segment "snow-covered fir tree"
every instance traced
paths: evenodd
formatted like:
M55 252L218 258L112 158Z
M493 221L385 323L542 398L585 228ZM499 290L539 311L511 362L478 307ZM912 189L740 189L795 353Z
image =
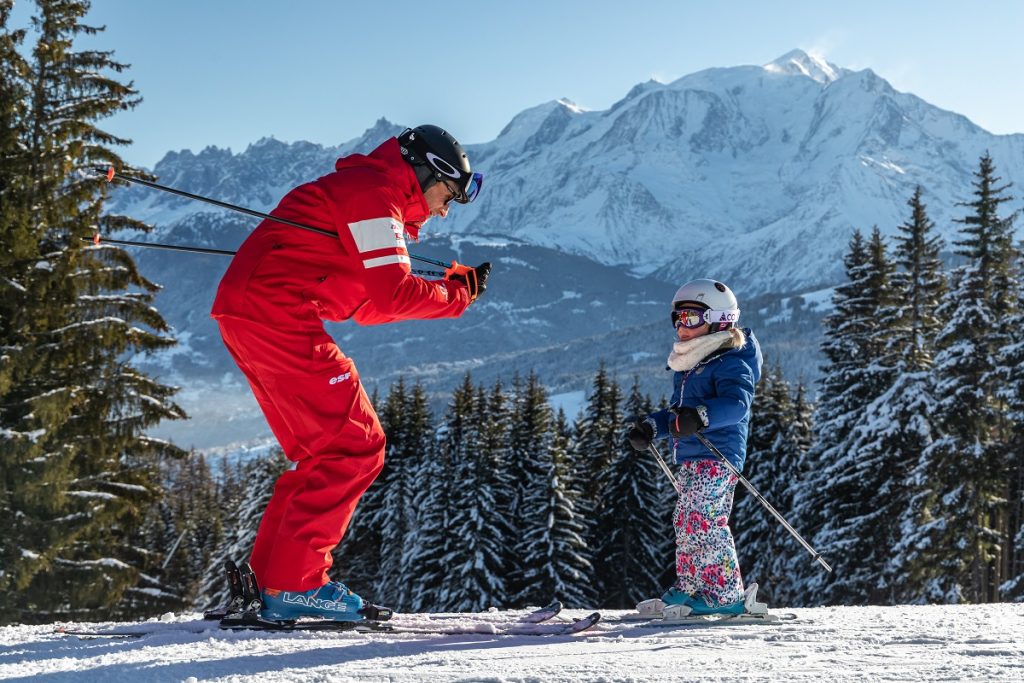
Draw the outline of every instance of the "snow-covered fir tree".
M334 574L355 592L381 604L387 604L384 597L377 595L381 573L382 528L380 523L386 491L385 487L391 462L386 452L383 470L360 499L341 542L332 553ZM406 386L401 378L390 389L378 416L387 438L388 452L394 446L395 426L401 421L405 403ZM370 398L373 406L381 405L376 390Z
M906 575L907 559L914 550L901 548L906 530L906 513L916 505L917 492L910 474L919 456L934 440L936 429L930 417L936 408L929 379L937 321L936 312L945 286L939 254L943 244L934 234L919 187L909 201L912 217L900 227L895 262L900 268L889 277L890 300L878 302L876 338L881 341L870 346L879 380L877 386L890 385L866 404L855 427L840 449L851 456L855 467L844 472L856 475L857 482L839 488L849 500L842 508L847 516L838 526L848 538L845 546L857 558L858 570L836 580L832 591L833 601L887 603L909 598L913 591Z
M807 484L797 495L794 505L801 527L817 530L811 543L833 564L835 571L827 573L794 557L791 564L799 576L804 576L808 600L857 604L882 601L877 578L889 559L900 509L893 510L879 504L878 492L902 485L903 477L886 455L872 449L857 450L867 444L859 430L873 427L867 417L867 407L892 386L895 363L888 324L896 310L896 297L890 285L894 267L877 226L866 245L856 233L845 258L850 283L837 288L833 300L837 311L826 319L826 341L821 345L829 361L822 384L821 410L816 420L819 439L807 455Z
M755 396L744 476L784 517L791 511L794 488L800 485L800 467L809 444L809 408L801 395L795 400L790 386L784 377L780 366L774 365L763 375ZM747 582L757 582L760 587L759 597L769 602L788 605L792 584L786 570L786 559L799 550L786 530L743 486L737 486L731 525L734 530L741 569Z
M373 589L366 597L397 609L407 609L412 601L412 583L406 579L415 573L409 563L413 555L419 523L419 511L417 503L420 499L422 470L425 459L430 457L429 447L432 443L431 417L422 388L418 386L410 392L402 379L391 388L382 420L388 439L388 444L384 470L374 485L380 492L380 506L368 520L368 524L380 538L380 544L374 553L364 559L368 565L377 567Z
M547 600L558 597L567 607L581 608L593 604L590 579L592 568L587 556L582 524L576 506L581 494L579 483L574 479L569 447L572 433L563 410L561 410L542 438L547 450L535 461L536 467L525 492L524 504L533 514L522 516L522 524L513 530L522 538L517 545L518 574L522 587L510 602L514 605L542 604ZM533 395L532 401L547 401L546 392L532 373L525 390Z
M424 444L430 454L423 465L418 496L418 528L415 542L406 549L409 565L416 569L405 578L412 584L411 609L415 611L433 611L446 609L449 602L449 589L453 578L444 560L458 540L453 538L452 515L455 503L454 497L458 484L454 479L452 455L461 436L462 429L472 410L472 381L468 372L461 387L453 393L444 424L433 432L431 444Z
M788 520L793 516L797 491L806 486L807 472L807 454L810 450L816 431L814 422L815 406L809 399L807 386L800 381L795 388L793 407L793 418L789 425L785 438L786 448L792 455L792 464L783 489L778 492L778 503L785 508L784 514ZM779 526L773 531L779 540L775 545L781 549L772 559L769 569L771 576L782 576L792 559L802 554L805 550L783 527ZM777 604L798 604L806 599L802 587L791 580L777 584L771 590ZM804 563L811 564L814 560L808 555L804 555ZM810 529L803 527L799 530L801 534L811 533ZM777 510L784 509L776 505Z
M915 475L914 468L939 431L932 417L936 408L932 370L935 351L935 338L941 326L938 314L946 288L946 281L940 258L943 242L936 234L922 198L923 192L919 186L907 204L911 207L910 219L899 226L895 255L898 271L893 275L892 285L900 303L890 322L890 341L896 361L893 386L869 406L858 448L869 450L893 462L894 478L879 494L888 512L903 506L892 523L896 526L888 563L880 574L877 589L888 603L919 601L920 589L913 580L913 568L917 561L917 547L907 543L919 512L920 501L927 496L932 483Z
M931 416L943 431L923 453L915 472L915 483L929 487L926 495L917 498L915 524L908 525L905 545L918 551L907 571L920 591L919 600L931 602L986 602L1000 599L999 587L1007 579L1004 553L1012 535L1007 527L1012 458L1009 452L1013 431L1005 402L998 394L1003 354L1016 340L1017 332L1004 323L1017 310L1019 285L1016 268L1017 253L1012 241L1015 213L1001 214L1001 206L1012 199L996 175L993 159L987 154L981 157L974 185L974 200L960 204L966 209L956 253L968 261L955 272L949 291L942 303L945 324L935 340L938 348L934 366L934 395L939 400Z
M604 594L600 575L611 570L605 566L602 558L597 554L603 538L611 531L601 523L606 519L603 510L606 502L602 497L601 482L604 474L619 448L624 429L624 416L621 409L622 395L620 387L608 374L606 366L602 360L594 377L591 390L581 416L575 424L576 441L573 446L575 475L583 487L580 510L586 520L585 527L589 559L594 568L593 584L595 592L599 596Z
M512 569L507 581L509 596L517 596L513 604L546 604L553 597L542 592L547 589L536 580L537 566L524 558L535 556L535 549L528 538L547 499L547 488L553 436L552 412L547 400L547 396L536 374L532 372L524 382L518 374L513 378L512 409L510 432L510 456L507 467L509 498L505 505L509 527L516 532L509 548Z
M2 515L8 524L0 550L0 620L48 621L63 617L97 618L139 608L147 593L138 593L122 605L122 599L151 567L155 558L134 542L145 511L159 493L155 457L181 454L180 449L142 433L161 420L184 417L171 398L175 391L140 372L128 360L136 354L173 345L165 322L151 303L156 286L141 276L130 256L120 249L84 247L95 230L142 225L123 217L103 215L106 186L91 171L97 164L114 165L133 173L110 148L128 142L98 128L97 121L138 104L137 92L116 77L125 67L108 52L78 48L83 36L91 39L100 31L81 23L90 3L76 0L38 0L33 25L38 38L27 61L11 54L16 38L7 27L10 3L1 10L0 47L12 61L3 65L4 95L19 99L0 104L0 144L17 147L16 153L2 163L6 267L0 285L0 457L5 479Z
M230 594L223 563L229 559L241 565L249 560L259 526L278 479L291 465L280 449L276 449L264 457L257 458L241 466L240 478L244 484L241 499L233 508L225 511L223 539L212 554L212 561L207 567L199 588L196 606L205 609L225 605Z
M205 573L210 565L223 560L213 554L223 541L224 534L222 514L225 507L219 499L220 487L203 454L193 451L185 459L165 459L161 466L165 495L150 511L138 541L159 559L159 571L155 574L160 590L175 598L175 604L168 604L166 609L181 608L196 601Z
M1000 588L1001 598L1024 603L1024 338L1017 338L1001 350L1000 357L997 396L1006 406L1006 417L1010 424L1009 444L1007 449L1009 494L1008 499L1008 534L1005 552L1006 568L1004 574L1006 578ZM1018 284L1017 310L1008 316L1005 324L1011 329L1024 330L1024 282ZM1018 248L1018 273L1024 272L1024 254Z
M450 527L453 537L443 562L450 577L443 603L445 609L456 611L476 611L503 604L506 598L502 560L507 557L504 545L510 540L503 513L496 505L497 493L503 478L501 470L508 455L508 414L499 382L488 397L483 388L464 385L457 393L455 410L449 415L446 445L451 462L454 483L450 511Z
M406 532L406 540L402 555L403 563L399 570L404 591L410 591L415 584L406 578L417 575L419 567L415 560L417 546L420 542L423 512L420 501L424 500L428 490L435 483L423 475L427 465L436 455L434 435L433 416L430 410L428 397L422 384L416 383L413 387L406 405L407 417L404 448L404 457L407 463L413 463L416 469L408 472L408 492L411 498L404 503L410 510L409 526ZM399 595L402 605L413 605L417 597L409 593L403 593Z
M611 422L616 426L614 446L606 466L598 472L598 511L597 526L601 531L594 541L594 574L599 606L617 609L633 608L639 601L661 593L667 587L661 584L666 566L673 566L675 554L671 550L674 537L672 518L674 498L665 494L674 489L650 454L636 452L625 438L626 431L622 418ZM626 415L643 416L652 412L651 399L641 394L637 379L632 386L622 409ZM610 382L607 400L614 401L618 391L616 383Z

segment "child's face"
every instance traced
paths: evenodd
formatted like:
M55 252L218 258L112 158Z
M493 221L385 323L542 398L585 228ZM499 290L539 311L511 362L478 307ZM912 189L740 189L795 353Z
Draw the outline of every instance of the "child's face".
M707 334L710 329L710 324L706 323L696 328L687 328L682 325L676 328L676 332L677 336L680 341L688 341Z

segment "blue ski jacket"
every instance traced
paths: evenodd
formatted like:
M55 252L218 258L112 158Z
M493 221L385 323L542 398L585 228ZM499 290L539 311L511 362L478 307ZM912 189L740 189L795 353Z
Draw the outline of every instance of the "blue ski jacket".
M745 458L751 407L757 383L761 375L763 361L760 347L751 329L743 329L747 339L743 347L716 351L687 372L674 372L674 390L671 401L673 407L706 407L708 426L701 433L723 453L732 465L742 472ZM716 458L695 436L673 439L673 453L677 463L689 460ZM656 427L656 438L669 437L669 421L674 417L670 408L648 415Z

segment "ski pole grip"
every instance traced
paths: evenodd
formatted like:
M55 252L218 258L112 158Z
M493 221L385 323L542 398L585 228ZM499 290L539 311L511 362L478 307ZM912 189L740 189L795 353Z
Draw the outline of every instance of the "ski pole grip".
M108 182L112 182L116 173L115 167L110 166L106 173L106 179Z

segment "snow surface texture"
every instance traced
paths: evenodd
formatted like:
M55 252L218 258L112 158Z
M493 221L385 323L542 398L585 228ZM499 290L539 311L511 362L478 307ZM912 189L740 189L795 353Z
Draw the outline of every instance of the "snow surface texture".
M0 680L133 682L142 681L425 681L458 680L517 681L690 681L731 680L800 681L841 680L909 682L943 680L1024 681L1024 605L992 604L972 606L835 607L795 610L799 621L773 625L754 624L681 627L673 630L607 623L575 636L497 636L488 632L499 613L463 614L442 623L451 628L478 631L470 635L224 632L213 628L198 633L197 614L171 616L144 625L157 631L149 637L128 639L88 639L54 634L54 625L0 627ZM427 623L427 615L397 615L398 620ZM121 629L142 629L143 624L118 625ZM586 612L571 610L563 618L582 616ZM606 611L608 620L625 613Z

